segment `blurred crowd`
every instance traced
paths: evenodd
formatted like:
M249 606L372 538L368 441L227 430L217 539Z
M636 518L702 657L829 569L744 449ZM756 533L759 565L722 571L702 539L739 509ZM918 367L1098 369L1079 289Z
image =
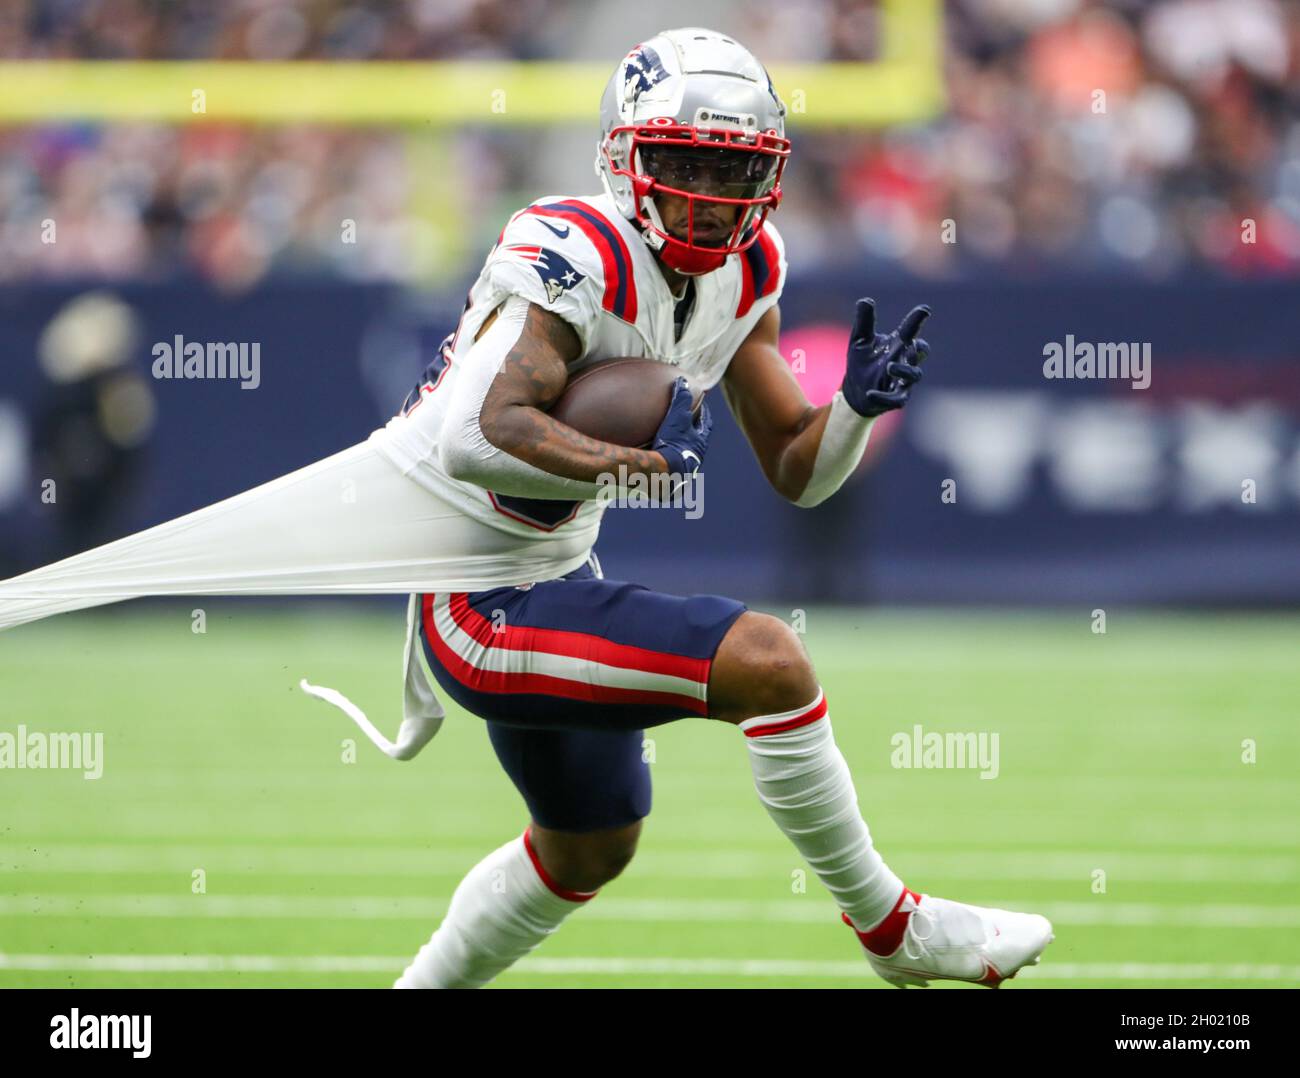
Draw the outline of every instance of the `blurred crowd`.
M390 130L117 124L0 129L0 281L35 277L162 278L188 270L235 289L253 283L269 272L339 272L365 279L396 280L419 276L409 261L426 226L408 209L411 174L402 139Z
M1165 276L1206 270L1232 274L1300 275L1300 4L1275 0L961 0L946 5L944 73L950 108L934 122L874 132L801 129L799 114L788 121L795 146L777 222L802 261L877 263L927 275L1052 269ZM0 279L67 276L134 278L194 271L236 287L273 272L330 272L383 281L460 276L471 269L511 208L548 192L557 173L577 192L594 190L595 101L590 139L566 171L544 157L558 144L529 130L463 130L435 139L393 129L122 125L0 129ZM591 4L552 0L237 0L219 5L187 0L10 0L0 7L0 59L308 59L568 58L566 28L580 25ZM880 13L871 0L736 0L731 29L766 62L872 61L879 51ZM632 41L608 42L610 66ZM42 222L55 222L58 243L43 242Z
M184 60L189 59L252 60L420 60L458 58L537 59L537 27L558 4L555 0L220 0L6 0L0 8L0 59Z
M949 111L938 123L860 139L808 139L800 179L820 185L822 199L840 205L853 222L858 243L876 258L901 261L921 273L985 263L1031 272L1054 266L1164 276L1204 268L1230 273L1300 274L1300 4L1260 0L1132 0L1102 4L1068 0L967 0L948 5L945 74ZM865 30L850 20L827 23L822 55L848 59ZM825 236L825 225L812 219L807 227ZM815 4L814 8L849 11L851 6ZM783 4L777 22L795 17Z

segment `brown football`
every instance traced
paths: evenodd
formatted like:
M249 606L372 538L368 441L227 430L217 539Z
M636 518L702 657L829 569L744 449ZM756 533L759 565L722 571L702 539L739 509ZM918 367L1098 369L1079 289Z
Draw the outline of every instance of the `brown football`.
M571 377L564 391L549 412L554 418L593 438L627 447L649 447L667 412L674 382L683 373L675 366L645 357L622 357L598 361ZM697 398L693 404L698 411L701 398Z

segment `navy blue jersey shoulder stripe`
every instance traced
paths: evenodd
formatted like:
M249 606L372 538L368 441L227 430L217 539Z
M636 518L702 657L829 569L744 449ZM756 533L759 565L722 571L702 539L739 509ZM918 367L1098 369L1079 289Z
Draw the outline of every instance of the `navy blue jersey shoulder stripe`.
M763 296L767 291L766 287L768 280L774 269L771 265L761 244L756 241L742 253L748 262L754 283L754 295Z

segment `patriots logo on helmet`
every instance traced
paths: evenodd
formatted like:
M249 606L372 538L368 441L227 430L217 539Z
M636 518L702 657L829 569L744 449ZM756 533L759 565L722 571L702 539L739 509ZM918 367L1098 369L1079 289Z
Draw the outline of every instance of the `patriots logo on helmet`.
M642 93L669 76L657 52L651 47L641 44L625 58L623 69L624 91L624 100L636 100Z
M530 264L538 274L546 288L547 302L553 304L563 293L572 289L584 280L586 275L576 270L567 259L553 250L535 245L516 244L507 246L505 250L513 256Z
M767 78L767 90L773 101L776 104L781 115L784 116L785 112L784 106L779 97L769 73L764 68L764 73Z

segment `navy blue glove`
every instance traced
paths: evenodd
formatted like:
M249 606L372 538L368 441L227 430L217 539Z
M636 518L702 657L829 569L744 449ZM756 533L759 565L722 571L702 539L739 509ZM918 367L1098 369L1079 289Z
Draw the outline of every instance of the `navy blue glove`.
M921 364L928 354L928 342L915 336L930 313L929 305L914 306L895 332L886 335L875 332L875 303L871 298L858 299L848 353L846 371L841 390L854 411L866 419L906 405L911 387L922 379Z
M680 376L675 382L668 410L651 446L652 450L661 453L667 462L669 473L687 475L695 473L701 465L712 429L712 421L707 402L702 399L698 416L692 416L693 397L686 379Z

